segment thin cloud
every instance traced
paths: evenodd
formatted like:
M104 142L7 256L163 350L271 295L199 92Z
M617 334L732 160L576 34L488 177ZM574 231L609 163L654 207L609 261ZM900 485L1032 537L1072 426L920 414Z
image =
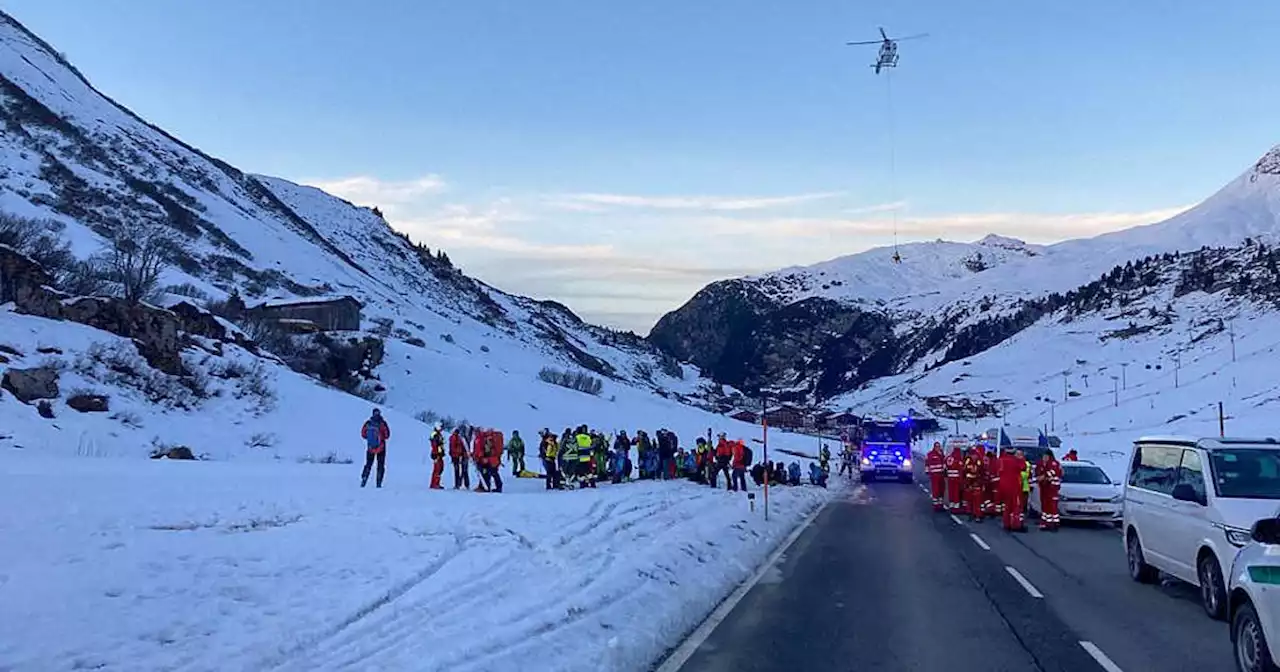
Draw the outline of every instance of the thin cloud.
M430 174L415 179L400 181L385 181L371 176L357 176L328 180L310 180L305 183L361 205L376 205L384 208L406 205L427 197L435 195L445 190L448 184L438 175Z
M771 197L733 196L652 196L599 193L584 193L549 196L544 201L549 207L578 212L602 212L612 208L673 210L736 211L760 210L800 204L842 196L843 192L821 192L815 193Z
M1186 210L1185 206L1144 211L1055 214L1029 213L962 213L954 215L899 217L897 223L885 218L840 218L824 217L752 218L716 217L702 218L697 224L713 234L770 238L825 237L836 235L880 237L896 234L912 238L965 240L993 233L1013 236L1033 242L1051 242L1072 238L1090 236L1140 225L1162 221Z

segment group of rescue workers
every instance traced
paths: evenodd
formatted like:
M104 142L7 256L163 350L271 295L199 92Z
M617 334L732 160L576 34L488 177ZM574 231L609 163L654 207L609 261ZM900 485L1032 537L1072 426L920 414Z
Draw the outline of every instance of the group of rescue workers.
M446 437L443 426L436 422L429 439L432 464L431 489L441 489L446 456L452 465L454 489L471 489L470 466L474 464L479 475L476 492L503 492L501 469L505 453L515 477L542 477L547 490L593 488L604 479L616 484L631 480L634 472L642 480L688 479L717 489L721 472L728 491L747 490L747 472L758 486L766 482L800 485L800 466L797 461L785 466L780 462L755 464L752 449L740 440L729 440L723 432L713 445L709 435L697 438L692 452L681 446L677 436L667 428L659 429L652 437L643 429L630 436L624 429L611 438L584 425L566 429L558 436L545 427L539 434L537 448L542 467L542 474L526 470L526 446L518 430L513 430L508 442L499 430L465 426L454 427ZM389 427L377 408L361 428L361 437L366 441L366 458L361 477L361 487L365 487L376 462L376 487L382 487ZM821 465L810 463L810 482L826 488L830 455L824 445L820 454ZM637 471L630 454L635 447L639 463Z
M969 516L971 520L979 522L988 516L1001 516L1004 530L1025 532L1024 516L1026 512L1032 479L1037 483L1040 502L1040 530L1056 531L1061 523L1058 504L1062 480L1062 467L1051 450L1046 450L1039 461L1034 466L1021 449L1004 448L999 455L979 444L967 449L953 444L950 453L944 454L941 442L935 442L926 456L925 471L930 480L932 505L935 511ZM1076 460L1075 451L1070 451L1063 459Z

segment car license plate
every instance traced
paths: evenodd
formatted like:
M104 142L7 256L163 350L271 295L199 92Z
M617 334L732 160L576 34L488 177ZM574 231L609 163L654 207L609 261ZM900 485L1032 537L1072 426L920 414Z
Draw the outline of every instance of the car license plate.
M1075 506L1077 511L1092 513L1102 512L1107 510L1105 506L1100 504L1079 504Z

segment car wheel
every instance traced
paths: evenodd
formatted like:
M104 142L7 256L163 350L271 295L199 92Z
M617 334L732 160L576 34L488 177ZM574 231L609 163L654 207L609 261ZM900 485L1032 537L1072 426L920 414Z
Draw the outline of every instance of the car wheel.
M1247 601L1238 608L1231 624L1231 637L1237 669L1242 672L1276 672L1280 671L1273 661L1266 641L1264 632L1254 607Z
M1225 620L1226 612L1226 601L1225 588L1222 573L1216 558L1210 553L1206 553L1197 564L1197 570L1202 600L1202 605L1210 618L1217 620Z
M1137 533L1130 530L1126 543L1126 550L1129 572L1132 580L1141 583L1154 583L1158 577L1158 570L1146 563Z

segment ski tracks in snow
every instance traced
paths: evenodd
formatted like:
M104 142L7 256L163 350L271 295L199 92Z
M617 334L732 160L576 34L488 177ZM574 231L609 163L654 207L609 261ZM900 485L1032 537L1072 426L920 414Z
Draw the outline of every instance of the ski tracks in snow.
M355 669L376 662L383 669L504 669L510 665L491 666L534 643L554 637L577 622L625 596L636 580L614 567L619 553L660 533L672 520L661 512L678 505L669 492L654 497L605 499L618 493L583 493L597 498L584 510L567 507L572 520L542 543L478 514L472 514L453 529L455 544L417 572L333 626L286 649L264 666L282 672ZM459 642L483 642L483 647L458 648ZM476 638L476 629L486 629L492 636ZM568 492L563 497L583 497Z

